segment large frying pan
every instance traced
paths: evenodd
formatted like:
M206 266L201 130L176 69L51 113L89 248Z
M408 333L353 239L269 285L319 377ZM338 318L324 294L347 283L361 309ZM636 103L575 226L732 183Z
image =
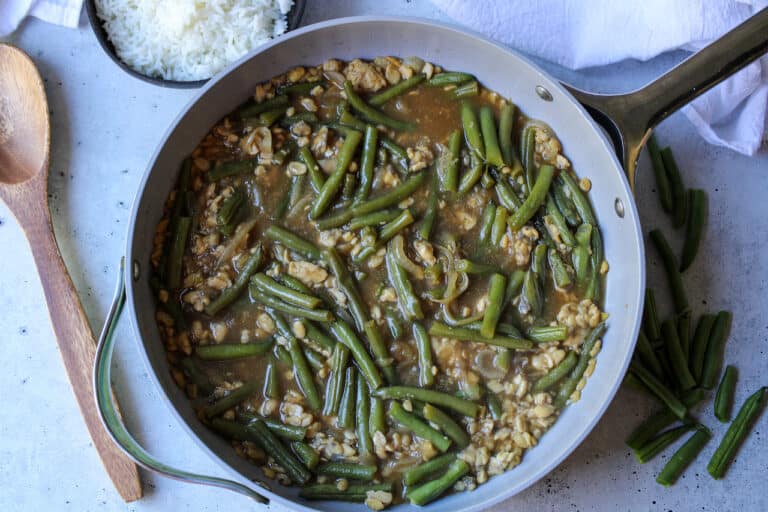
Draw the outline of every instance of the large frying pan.
M118 443L143 466L175 478L216 485L298 510L361 511L362 505L331 502L306 502L297 497L297 490L264 479L257 467L236 456L229 444L200 424L183 392L173 383L155 321L153 295L148 284L149 261L155 227L162 215L163 203L174 185L181 160L192 151L211 126L251 95L255 84L299 64L317 64L331 57L347 59L385 55L416 55L450 69L459 69L475 74L485 85L512 99L528 116L548 122L558 135L577 173L593 181L591 196L603 232L606 257L610 264L604 308L612 317L595 370L577 404L568 407L538 445L527 453L520 465L468 493L455 494L429 505L426 510L477 511L524 490L558 465L586 437L605 411L621 382L632 355L640 323L645 276L643 238L631 189L637 157L651 129L673 111L768 51L768 10L763 11L656 81L636 92L617 96L595 96L563 86L517 53L492 41L451 26L416 19L360 17L334 20L296 30L252 52L205 86L179 116L163 138L151 160L134 203L126 249L127 277L123 292L122 280L105 328L96 369L97 399L107 427ZM230 479L217 479L183 472L158 463L135 442L119 420L110 397L109 370L112 347L111 330L125 301L140 349L155 381L183 426L209 455L226 469Z

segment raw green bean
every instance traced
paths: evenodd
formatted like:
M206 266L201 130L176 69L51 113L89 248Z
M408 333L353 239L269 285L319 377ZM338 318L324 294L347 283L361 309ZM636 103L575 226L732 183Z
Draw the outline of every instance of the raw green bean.
M429 329L429 334L442 337L489 344L506 348L526 350L533 347L533 342L524 338L508 336L495 336L491 338L486 338L477 330L459 327L452 327L446 324L439 322L433 322Z
M660 255L667 274L677 313L681 313L688 309L688 300L683 285L678 263L675 256L661 231L657 229L650 231L650 236Z
M352 480L371 481L378 470L375 465L369 465L357 463L335 462L326 462L318 466L316 470L317 474L321 475L330 476L341 478L346 478Z
M475 79L474 75L462 72L443 72L433 76L427 83L432 86L459 85Z
M507 281L506 277L502 274L492 274L489 283L488 304L486 308L480 329L481 336L488 338L493 338L496 333L496 327L502 312L502 308Z
M251 278L251 282L264 292L274 296L296 306L303 307L309 309L315 309L322 303L321 299L292 289L277 282L263 273L256 273Z
M408 499L414 504L422 507L437 498L449 489L461 478L469 471L469 466L464 460L454 460L448 467L447 471L440 477L411 490L407 494Z
M472 81L464 84L460 85L454 89L451 93L455 99L463 99L473 97L478 95L480 90L479 83L476 81Z
M246 383L231 391L225 396L219 399L218 401L203 408L203 414L207 419L218 415L236 406L254 394L259 391L255 382L246 382Z
M310 212L309 217L314 220L318 219L329 207L340 189L348 168L352 161L356 150L362 138L362 134L358 131L350 131L345 138L342 146L338 154L336 168L326 180L322 188L318 193L314 201Z
M250 255L240 271L237 277L231 286L222 291L220 295L205 307L205 313L210 316L214 316L235 301L247 286L251 276L258 268L261 264L263 255L263 250L260 242L256 247L252 249Z
M444 171L441 175L441 190L445 192L457 192L460 161L460 153L462 141L462 132L459 130L455 130L449 135L448 142L448 153Z
M677 165L670 147L664 147L660 152L663 163L668 177L672 195L672 216L673 226L676 228L682 227L685 223L688 211L687 206L687 194Z
M415 342L418 358L418 364L419 376L418 381L420 387L428 387L434 384L432 349L430 337L423 325L418 322L414 322L412 329L413 338Z
M716 394L714 405L714 409L715 415L721 422L725 423L730 420L731 412L737 377L737 371L734 366L728 365L724 373Z
M743 404L708 464L707 469L711 476L716 479L722 478L734 454L747 435L752 424L760 413L762 409L763 398L768 390L768 387L762 387L749 397Z
M591 353L596 345L597 341L601 339L607 328L607 324L603 322L588 332L580 349L579 357L576 365L570 374L562 383L553 403L559 409L565 406L582 378L592 357Z
M446 413L440 409L428 403L423 405L422 412L425 419L438 427L454 444L460 450L469 445L470 440L469 436L463 427L462 427Z
M396 204L407 198L417 190L427 176L426 172L421 172L411 176L399 185L380 195L355 205L351 208L352 214L356 217L366 214L378 211Z
M554 175L555 169L549 165L542 165L535 183L522 206L511 215L508 220L508 224L513 231L518 231L534 216L536 212L545 200Z
M350 326L341 320L337 320L330 327L332 334L343 344L349 349L361 372L372 389L376 389L382 386L382 379L374 362L361 341Z
M677 323L677 329L681 347L687 361L690 359L691 339L691 332L692 312L689 310L678 316Z
M643 447L661 431L676 422L679 419L670 410L665 408L665 409L648 418L636 428L632 432L625 442L629 447L636 451Z
M357 420L356 425L357 442L358 452L362 455L367 455L373 453L373 444L370 432L370 404L369 389L363 373L359 373L357 380L356 415Z
M377 144L378 142L378 132L375 127L368 125L365 128L359 175L360 177L359 185L353 200L353 204L356 204L367 199L373 184Z
M379 107L398 96L399 96L412 89L422 82L426 77L422 73L413 75L413 76L387 88L370 97L368 101L369 104L375 107Z
M417 400L450 409L469 417L476 418L479 408L477 404L471 401L443 392L407 386L392 386L378 389L373 392L374 396L385 399L405 400L406 399Z
M264 236L307 258L316 260L320 259L320 251L315 245L301 237L279 226L272 224L264 232Z
M553 280L556 288L563 291L568 290L572 284L572 279L570 273L570 269L567 267L556 249L550 248L547 252L549 266L552 272Z
M331 416L338 413L343 391L344 378L349 357L349 349L341 343L337 343L334 349L331 359L331 373L328 379L326 387L325 400L322 413L326 416Z
M311 470L315 468L319 463L320 459L319 455L312 447L305 443L295 441L290 444L293 451L306 467Z
M500 420L503 414L501 402L497 395L489 391L486 394L487 407L491 415L494 420Z
M661 335L660 324L658 318L654 290L646 287L642 326L648 339L652 341L656 341L660 339Z
M528 339L538 343L544 343L560 341L564 341L567 337L567 326L533 326L528 329L527 334Z
M196 386L199 393L204 396L208 396L213 392L214 388L205 372L194 358L190 357L185 357L180 362L180 366L185 376Z
M570 351L566 357L555 367L548 373L537 380L533 388L533 393L540 393L546 391L571 372L576 365L578 358L575 352Z
M435 474L443 470L456 460L456 455L452 453L448 453L436 457L419 465L406 470L403 475L403 481L406 486L413 486L431 474Z
M385 411L384 408L384 403L383 399L376 397L370 397L370 403L371 411L370 409L369 432L372 437L377 432L385 433L387 431Z
M674 413L677 418L683 419L687 412L687 407L665 386L657 378L641 365L632 362L630 369L648 388L656 396Z
M304 146L299 151L299 157L305 165L311 180L312 186L316 193L322 189L325 182L325 177L323 172L316 161L309 147L310 146Z
M338 410L337 422L338 426L347 429L355 429L356 395L356 390L357 372L354 366L350 366L346 370L344 386Z
M508 212L506 208L500 206L496 208L494 221L491 228L490 242L494 246L498 246L500 243L503 236L506 232L506 223L508 216Z
M195 355L199 358L205 360L227 360L251 357L262 355L271 349L273 344L272 340L258 343L205 345L195 347Z
M471 164L470 169L461 176L458 188L458 192L461 196L467 193L476 185L483 175L484 167L483 161L478 157L473 154L470 156Z
M219 229L224 235L229 237L234 233L237 221L239 217L246 199L246 193L242 187L237 187L230 196L223 201L217 213L217 225Z
M249 288L251 300L273 309L280 311L289 315L304 318L321 322L329 322L333 321L333 314L327 310L315 309L313 310L300 307L289 304L271 295L265 293L259 288L252 284Z
M395 119L388 116L382 112L367 104L354 90L350 81L344 82L344 91L350 106L362 115L366 119L370 122L376 124L380 124L398 131L406 131L410 130L415 126L411 123Z
M366 306L361 297L358 289L344 262L343 262L334 247L324 249L323 258L336 278L337 282L337 287L344 293L347 298L348 307L358 331L363 331L364 325L368 318L368 314Z
M472 104L466 101L461 103L460 112L466 142L471 154L475 156L477 161L481 162L485 160L485 152L483 139L480 126Z
M696 383L688 368L688 361L682 349L674 319L669 319L662 322L661 327L662 336L664 340L671 366L673 371L673 375L681 390L686 390L694 387Z
M470 274L491 274L500 272L499 266L482 263L478 263L467 259L459 259L455 261L454 268L459 272L464 272Z
M480 225L479 238L479 243L484 244L491 240L491 233L495 219L496 205L489 201L483 214Z
M644 366L652 372L658 379L663 380L665 377L664 372L658 359L651 345L643 331L642 330L638 332L638 338L636 346L636 352Z
M668 213L672 212L673 204L672 192L670 187L669 178L654 134L648 140L647 146L651 160L661 204L664 211Z
M428 241L432 232L437 217L438 209L438 202L439 198L438 191L438 177L436 173L432 179L425 213L419 226L418 233L421 239Z
M484 142L485 161L498 169L502 168L504 163L499 143L493 109L489 106L484 106L480 108L480 122L482 138Z
M258 159L247 159L245 160L239 160L220 163L208 171L205 176L208 181L217 181L229 177L243 175L252 174L258 164Z
M512 103L506 103L501 109L499 118L498 139L504 163L508 166L513 165L514 151L512 138L512 134L515 122L516 106Z
M700 385L706 389L712 389L717 382L722 363L725 344L727 340L733 315L728 311L720 311L717 316L713 325L710 337L707 344L707 348L704 360Z
M258 103L252 103L241 108L238 112L241 119L253 117L265 112L279 108L287 108L289 105L288 97L284 95L279 95Z
M395 290L401 312L406 319L423 319L424 315L418 298L415 294L405 271L396 260L395 251L391 243L386 250L386 268L389 281L392 286Z
M518 305L519 312L523 315L531 314L534 318L539 316L543 307L543 292L540 280L532 269L528 269L525 273L522 285L522 292L521 299Z
M656 478L656 482L667 487L672 486L687 467L697 456L706 444L711 438L711 432L705 427L701 426L696 431L670 458L662 470Z
M404 427L412 431L415 435L431 442L440 452L445 452L451 445L451 440L424 422L419 419L414 415L407 412L405 410L399 402L394 401L390 403L389 413L393 420Z
M552 190L556 204L561 213L566 220L568 225L572 227L578 227L582 222L579 215L576 210L574 205L570 198L566 194L564 185L562 180L557 180L553 185Z
M169 289L176 289L180 287L182 283L183 265L183 259L192 222L191 217L178 217L175 228L171 235L171 241L167 265L166 277Z
M710 314L705 314L700 317L691 343L690 358L690 366L692 374L698 383L701 383L705 357L707 349L707 344L710 337L711 331L716 319L716 315Z
M648 462L687 432L691 430L692 425L682 425L682 426L669 430L654 438L639 449L634 451L635 456L639 463L643 464Z
M690 212L687 231L682 253L680 267L681 272L685 271L691 264L695 258L701 241L706 221L707 213L707 195L704 190L697 189L690 191Z
M376 226L380 224L390 222L399 216L403 211L399 209L392 209L388 210L382 210L351 218L348 224L348 228L351 230L355 230L369 226Z
M553 194L550 192L547 197L546 202L546 206L547 218L551 224L556 229L562 243L569 247L576 247L576 241L568 226L566 221L560 212L553 198Z
M393 384L396 380L396 376L392 358L384 341L375 320L368 320L364 326L364 331L368 340L371 352L375 358L376 365L381 369L385 379L389 384Z
M307 500L325 500L363 503L368 498L367 493L370 491L377 491L392 492L392 483L386 483L374 484L370 483L353 485L349 485L344 491L339 490L336 484L321 484L315 483L301 488L299 492L300 497Z

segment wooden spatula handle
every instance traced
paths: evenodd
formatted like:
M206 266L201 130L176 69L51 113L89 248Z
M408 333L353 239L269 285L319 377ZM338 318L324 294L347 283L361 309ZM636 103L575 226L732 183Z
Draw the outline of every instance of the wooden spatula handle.
M48 209L39 207L37 202L30 202L23 212L17 211L17 217L25 231L29 241L45 295L53 328L69 379L79 406L94 444L111 479L122 498L129 502L141 498L142 491L136 465L114 444L101 423L97 412L93 390L93 371L96 343L72 281L64 264L54 237Z

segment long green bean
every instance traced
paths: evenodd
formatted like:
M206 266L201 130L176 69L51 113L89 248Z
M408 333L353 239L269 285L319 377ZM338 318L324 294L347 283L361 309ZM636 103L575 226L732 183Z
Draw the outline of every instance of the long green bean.
M282 227L272 224L264 232L264 236L307 258L316 260L320 259L320 251L315 245L301 237Z
M370 432L370 398L368 385L362 373L359 373L357 378L356 415L356 429L358 448L358 452L362 455L367 455L373 453L373 444Z
M333 172L329 175L314 201L309 215L311 219L316 220L328 209L331 203L341 188L347 170L353 159L356 150L362 138L362 134L358 131L350 131L344 139L343 145L338 154L336 167Z
M477 330L459 327L453 327L440 322L433 322L429 329L429 334L442 337L489 344L506 348L526 350L533 347L533 342L523 338L508 336L495 336L491 338L486 338Z
M449 136L448 140L447 155L447 160L444 167L440 182L442 191L447 192L457 192L460 161L460 153L462 141L462 132L459 130L454 130Z
M451 446L451 440L424 422L419 419L414 415L407 412L405 410L399 402L394 401L390 403L389 413L393 420L404 427L412 431L415 435L431 442L439 451L444 452Z
M572 227L578 227L582 222L580 217L576 210L574 205L570 198L565 194L565 186L562 180L557 180L553 185L552 190L556 205L567 222L568 225Z
M628 446L634 450L639 450L664 429L675 423L678 419L671 410L666 408L661 411L649 417L637 427L632 432L625 442Z
M539 174L528 196L522 206L511 215L508 219L508 224L513 231L518 231L534 216L536 212L545 200L554 175L555 169L549 165L542 165L539 170Z
M384 341L375 320L368 320L364 326L364 331L369 343L370 348L376 363L383 373L385 379L389 384L393 384L396 380L396 376L392 358Z
M656 482L667 487L673 485L682 473L687 467L696 457L711 438L711 432L703 426L698 428L694 434L687 440L685 444L676 451L670 458L656 479Z
M704 360L700 385L706 389L712 389L717 382L722 363L725 344L727 340L732 320L732 314L728 311L720 311L717 316L713 325L710 337L707 344L707 348Z
M293 305L310 309L316 309L322 302L322 300L311 295L296 291L289 287L282 285L263 273L256 273L251 278L251 282L263 291Z
M421 172L411 176L399 185L380 195L353 206L350 210L355 217L378 211L396 204L407 198L416 191L426 178L428 173Z
M396 260L395 251L391 243L386 250L386 266L388 278L397 295L399 307L404 317L411 319L424 319L424 314L418 298L415 294L405 271Z
M423 325L418 322L413 322L412 332L418 356L419 384L422 387L428 387L434 385L434 380L432 350L430 337Z
M707 195L705 191L700 189L691 190L690 199L690 214L686 236L682 252L680 267L681 272L685 271L695 259L702 238L707 216Z
M349 349L341 343L337 343L331 358L331 372L326 387L325 400L322 413L327 416L338 414L339 406L341 401L345 374L349 356Z
M450 92L455 99L464 99L477 96L480 91L480 87L478 81L471 81L460 85Z
M535 182L536 165L535 160L535 134L533 126L528 126L523 131L521 137L521 155L523 166L525 170L525 185L529 193Z
M383 399L376 397L370 397L370 407L369 432L372 437L377 432L385 433L387 429L385 412Z
M368 124L365 129L364 136L359 175L359 184L353 200L353 204L359 203L367 199L373 184L376 155L376 151L378 142L378 132L376 128Z
M673 204L672 192L670 187L669 178L654 134L648 140L647 146L651 160L656 182L657 189L663 210L668 213L672 212Z
M364 328L364 325L368 318L368 314L366 306L361 297L358 289L350 273L334 247L324 249L323 258L336 278L338 287L346 296L349 309L357 329L362 332Z
M431 404L427 403L423 405L422 412L425 419L438 427L448 438L452 440L455 446L460 450L468 446L470 442L470 438L465 429L461 426L446 413Z
M412 123L395 119L390 117L373 107L367 104L354 90L350 81L344 82L344 91L350 106L362 115L366 119L370 122L376 124L380 124L399 131L406 131L411 130L414 126Z
M264 388L264 397L270 399L277 399L281 397L280 390L280 383L276 359L273 355L269 355L267 366L265 367Z
M289 103L289 98L284 95L278 95L270 99L265 100L260 103L251 103L239 109L238 113L242 120L243 119L257 116L262 113L279 108L287 108Z
M698 384L701 380L707 348L707 344L709 340L712 328L715 322L716 315L710 314L704 314L699 319L691 344L690 356L689 361L691 371Z
M313 310L300 307L287 303L271 295L265 293L258 287L251 285L249 289L250 296L252 301L257 302L265 306L287 314L320 322L329 322L333 321L333 314L327 310L315 309Z
M369 98L368 103L374 107L378 107L414 88L423 81L426 77L424 74L420 73L412 76L375 94Z
M547 218L553 227L556 229L562 243L571 248L575 247L577 243L575 237L571 232L564 217L562 215L553 198L551 191L546 200L546 206Z
M207 419L218 415L236 406L259 391L258 387L255 382L250 381L233 390L227 395L219 399L218 401L203 408L203 414Z
M576 388L580 380L581 380L592 357L591 353L596 345L597 341L601 339L607 328L607 324L602 322L587 334L584 341L581 346L580 351L579 358L575 367L562 384L553 402L556 408L560 408L564 407Z
M514 153L514 148L512 138L512 134L515 122L516 108L515 104L511 103L506 103L501 109L499 118L498 139L504 163L509 166L513 165Z
M343 491L339 490L336 484L322 484L316 483L302 487L299 492L299 496L304 499L311 500L329 500L334 501L357 502L361 503L365 502L368 497L367 493L370 491L375 491L392 492L392 483L383 483L375 484L371 483L350 485Z
M477 160L481 162L485 160L485 148L480 126L472 104L466 101L461 103L460 110L465 139L470 152L475 156Z
M495 192L500 205L512 212L517 211L523 203L509 184L507 180L503 176L499 176L494 187Z
M355 425L357 372L355 366L349 366L346 370L342 396L341 395L340 404L338 409L337 422L338 426L347 429L354 429Z
M632 362L630 369L648 388L656 396L674 413L677 418L683 419L687 412L687 407L661 382L657 378L641 365Z
M567 338L567 326L531 326L526 332L527 338L538 343L545 343L563 341Z
M432 86L459 85L474 80L474 76L468 73L460 72L443 72L433 76L427 83Z
M571 270L565 264L557 250L553 248L549 248L547 252L547 258L555 286L557 290L566 291L572 286Z
M681 347L687 361L690 359L691 341L691 334L692 312L689 310L678 316L677 321L677 329Z
M443 392L414 387L404 386L390 386L375 390L372 394L380 398L387 399L404 400L406 399L417 400L450 409L469 417L476 417L480 407L474 402Z
M245 160L241 160L225 162L219 164L208 171L205 175L207 180L213 182L229 177L250 174L252 173L258 164L258 159L247 159Z
M319 454L310 446L306 443L294 441L290 445L293 451L307 468L311 470L315 468L319 464L320 458Z
M238 359L262 355L271 349L273 345L272 339L265 342L238 344L203 345L195 347L195 355L199 358L205 360L227 360Z
M418 233L420 238L427 241L429 240L434 227L438 212L438 203L439 199L438 190L438 176L435 174L430 185L430 189L425 212L418 229Z
M688 211L687 204L687 196L682 178L670 147L665 147L660 152L663 163L668 177L672 195L672 214L673 226L676 228L682 227L685 223Z
M205 313L210 316L214 316L234 302L241 294L248 284L251 277L261 264L263 255L263 250L260 242L256 247L253 248L245 264L244 264L237 277L231 286L222 291L220 295L206 306Z
M665 377L664 372L651 344L642 330L638 332L638 338L636 346L636 351L641 361L654 375L658 379L663 380Z
M480 330L481 337L489 338L493 338L496 333L496 327L502 312L502 307L506 290L507 278L502 274L495 273L490 277L489 286L488 301Z
M634 451L635 456L639 463L643 464L650 461L658 454L678 439L684 434L692 429L692 425L682 425L682 426L669 430L654 438L639 449Z
M166 278L169 289L176 289L180 287L182 283L183 263L183 256L186 248L192 221L191 217L179 217L174 227L175 228L171 235L171 240L167 265Z
M522 285L522 292L518 307L519 312L523 315L531 315L535 317L539 316L543 307L543 292L541 282L534 271L530 268L525 273Z
M437 498L449 489L462 477L469 471L469 466L464 460L454 460L448 467L447 471L439 478L426 483L409 491L407 494L408 499L414 504L422 507Z
M660 323L658 318L654 290L646 287L642 326L648 339L652 341L656 341L660 339L661 336Z
M452 453L447 453L436 457L419 465L406 470L403 475L403 481L406 486L412 486L418 483L431 474L435 474L447 468L450 464L456 460L456 455Z
M681 313L688 309L688 300L683 285L678 263L675 256L661 231L657 229L650 231L650 236L660 255L667 274L668 280L677 312Z
M314 190L317 194L322 189L325 182L325 177L314 157L309 147L310 146L304 146L299 151L299 157L306 166Z
M217 213L217 225L220 231L226 236L230 236L235 232L236 223L239 218L247 196L243 188L238 186L230 196L223 201Z
M724 373L721 381L718 387L714 403L714 409L715 415L721 422L725 423L730 420L731 411L737 378L737 371L734 366L728 365Z
M501 168L504 163L499 143L493 109L489 106L484 106L480 108L480 123L482 138L484 143L485 157L486 162L497 168Z
M349 479L353 480L368 481L372 480L377 471L377 466L370 464L351 463L341 462L327 462L319 465L316 469L317 474L322 475Z
M695 387L696 383L689 370L687 358L682 349L674 319L668 319L661 323L661 329L674 377L682 391Z
M382 380L378 370L373 360L358 337L350 326L341 320L337 320L330 327L332 334L343 344L349 349L354 359L369 385L374 390L382 386Z
M214 388L207 375L198 363L198 361L191 357L185 357L180 362L180 366L184 374L197 388L200 395L204 396L208 396L213 392Z

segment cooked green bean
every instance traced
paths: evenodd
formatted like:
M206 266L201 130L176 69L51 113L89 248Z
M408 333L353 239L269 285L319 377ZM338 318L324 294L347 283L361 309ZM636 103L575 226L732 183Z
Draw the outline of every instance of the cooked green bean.
M500 176L496 181L494 188L499 204L508 210L513 212L520 208L523 203L509 184L506 179Z
M272 125L285 115L287 109L283 108L277 108L279 109L270 110L259 114L258 118L259 124L266 127L270 127Z
M695 258L702 238L707 215L707 195L704 190L696 189L690 192L690 213L686 235L681 257L680 268L681 272L685 271L691 264Z
M559 176L568 192L576 210L581 218L583 222L591 224L594 227L598 226L597 220L595 216L589 201L582 191L574 178L567 172L561 172Z
M479 243L484 244L491 241L491 234L493 227L497 207L494 203L488 202L484 211L482 218L480 222Z
M556 249L550 248L547 252L547 257L556 289L561 290L568 290L572 284L571 272L562 259Z
M322 302L322 300L311 295L296 291L289 287L282 285L263 273L256 273L251 278L251 282L264 292L274 296L288 303L301 307L309 309L316 309Z
M682 473L687 467L696 457L711 438L711 432L705 427L701 426L696 431L670 458L656 479L656 482L667 487L673 485Z
M338 410L337 422L338 426L348 429L354 429L355 427L357 372L355 366L349 366L346 370L342 396L341 395L340 404Z
M360 177L359 185L353 200L353 204L359 203L367 199L373 184L376 155L376 151L378 142L378 132L375 127L368 125L365 128L359 175Z
M318 219L330 206L334 198L340 190L348 168L352 161L356 150L362 138L362 134L358 131L350 131L345 138L342 146L338 154L336 167L333 172L329 175L314 201L310 212L309 217L314 220Z
M471 162L470 169L465 172L461 177L458 188L458 192L461 196L467 194L478 182L482 177L484 169L485 168L482 160L473 154L470 158Z
M276 326L278 332L286 341L286 346L290 354L293 367L293 371L299 388L304 395L309 406L313 410L317 411L321 409L322 405L320 397L318 393L314 379L314 375L310 369L305 355L299 343L286 323L282 316L274 311L268 310Z
M351 210L354 216L359 216L378 211L396 204L407 198L417 190L427 176L426 172L421 172L411 176L399 185L380 195L370 199L352 207Z
M556 205L562 215L566 220L568 225L572 227L577 227L582 224L581 218L577 212L573 203L570 198L566 195L564 183L560 180L557 180L553 185L552 190Z
M403 475L403 481L406 486L412 486L418 483L431 474L435 474L447 468L450 464L456 460L456 455L452 453L448 453L446 454L440 455L428 461L413 467L405 471Z
M357 463L335 462L327 462L319 465L316 469L317 474L342 478L346 478L352 480L368 481L372 480L377 471L376 465L369 465Z
M521 155L523 164L525 171L525 183L528 193L533 188L535 181L535 173L537 167L535 161L535 133L532 126L526 127L522 133Z
M345 374L349 356L349 349L343 344L337 343L334 349L331 359L331 372L327 381L324 406L322 411L323 415L330 416L338 413L340 403L342 399L342 394Z
M390 386L375 390L372 394L377 397L387 399L404 400L406 399L417 400L450 409L469 417L476 417L479 409L478 405L471 401L443 392L414 387L404 386Z
M238 344L203 345L195 347L195 355L199 358L205 360L230 360L257 356L262 355L271 349L273 344L272 339L265 342Z
M500 206L496 208L494 221L491 228L490 242L494 246L498 246L500 243L503 236L506 232L506 223L508 216L508 212L506 208Z
M242 187L237 187L230 196L223 201L217 213L217 225L220 231L226 236L230 236L234 233L237 221L239 217L246 199L246 193Z
M489 391L486 394L487 406L492 418L495 420L500 420L503 414L503 411L501 402L497 395Z
M369 226L375 226L392 221L402 213L402 210L398 209L391 209L389 210L382 210L351 218L348 224L348 228L351 230L355 230Z
M261 265L263 254L262 246L260 242L251 251L245 264L244 264L237 277L231 286L223 290L218 297L208 304L205 308L205 313L210 316L214 316L234 302L241 294L247 286L251 276L258 268Z
M305 357L308 363L315 372L319 371L325 366L326 360L324 356L318 352L307 346L303 346L303 352Z
M688 309L688 301L682 281L677 260L675 256L661 231L657 229L650 231L650 236L660 255L667 274L668 280L677 312L681 313Z
M370 122L376 124L380 124L398 131L406 131L410 130L415 126L411 123L395 119L388 116L382 112L367 104L354 90L351 82L347 81L344 84L344 91L350 106L362 115L366 119Z
M564 217L563 217L554 201L552 192L546 197L546 207L547 217L544 218L549 220L551 224L556 230L562 243L569 247L576 247L576 240L574 236L571 232Z
M696 383L689 370L687 358L682 349L674 319L669 319L662 322L661 327L662 336L665 342L666 349L673 372L673 375L681 390L686 390L694 387Z
M656 396L674 413L677 418L683 419L687 412L687 407L663 384L652 374L642 366L633 362L629 368L648 388Z
M407 494L408 499L414 504L422 507L437 498L449 489L462 477L469 471L469 466L464 460L454 460L448 467L447 471L440 477L424 484L409 491Z
M480 91L479 83L475 81L471 81L464 84L460 85L454 89L451 93L455 99L463 99L473 97L478 95Z
M567 326L531 326L526 333L528 339L538 343L543 343L563 341L567 338Z
M182 283L183 263L183 256L186 248L192 221L191 217L178 217L174 230L171 234L171 241L167 265L166 278L169 289L176 289L180 287Z
M290 445L293 451L306 467L311 470L315 468L319 463L320 459L319 455L312 447L305 443L293 441Z
M722 364L724 348L728 337L732 319L732 314L728 311L720 311L717 316L713 325L710 337L708 341L702 372L700 384L704 389L711 389L716 385Z
M549 165L542 165L539 170L539 174L534 185L522 206L511 215L508 219L508 224L513 231L518 231L530 220L545 200L554 175L555 169Z
M350 326L341 320L336 320L330 327L332 334L343 344L349 349L361 372L371 388L374 390L382 386L382 379L374 362L361 341L357 336Z
M399 307L404 317L411 319L424 319L424 314L418 298L415 294L405 271L397 262L393 246L390 244L386 252L386 267L388 278L397 295Z
M448 153L447 158L440 182L442 191L447 192L457 192L460 161L460 153L462 141L462 132L458 129L451 132L448 139L448 145L447 149Z
M414 222L414 217L409 209L404 209L396 218L383 226L380 231L378 243L381 246L387 242L401 231Z
M651 135L648 141L647 145L656 181L656 185L663 210L668 213L672 212L673 206L672 190L671 190L667 171L664 165L655 135Z
M576 365L578 358L575 352L571 351L563 360L548 373L537 380L533 388L533 393L540 393L546 391L571 372Z
M322 189L325 182L325 177L308 146L304 146L299 151L299 157L306 167L311 180L312 186L316 193Z
M656 437L644 445L639 449L634 451L635 456L639 463L643 464L650 461L658 454L678 439L684 434L692 429L692 425L682 425L682 426L669 430Z
M484 106L480 108L480 123L482 138L484 143L485 161L497 168L501 168L504 163L499 143L493 109L489 106Z
M471 103L465 101L461 103L460 110L465 139L470 152L474 155L479 162L485 161L485 151L484 144L479 123L473 107Z
M214 388L207 375L194 358L190 357L185 357L180 362L181 369L184 374L197 388L200 395L207 396L213 392Z
M438 203L439 199L438 190L438 178L435 173L431 184L425 212L418 229L418 233L421 238L426 241L429 240L435 224L438 212Z
M531 269L525 272L522 287L522 292L521 299L518 305L518 309L523 316L529 314L535 317L540 315L543 305L543 293L541 283L535 272Z
M329 322L333 321L333 314L327 310L316 309L312 310L292 305L264 292L259 288L252 284L249 288L250 297L253 302L257 302L265 306L290 315L317 321L322 322Z
M466 259L459 259L455 261L454 266L455 270L471 274L487 274L498 273L500 270L498 266L489 264L479 263Z
M432 86L459 85L474 80L474 76L470 74L462 72L443 72L433 76L427 83Z
M734 366L728 365L724 373L721 381L718 387L714 403L714 408L715 416L722 422L726 424L730 419L737 377L737 371Z
M376 365L381 369L386 381L391 384L395 382L396 376L392 358L389 353L388 349L383 340L377 324L374 320L368 320L364 326L364 331L368 340L371 352L375 358Z
M344 491L339 490L336 484L320 484L316 483L305 486L299 491L299 496L304 499L311 500L326 500L364 503L368 497L367 492L374 491L392 492L392 482L375 484L370 483L349 485Z
M358 450L361 455L367 455L373 453L373 444L370 432L370 401L368 385L362 373L359 373L357 380L356 413L357 422L356 423L356 431L358 446Z
M229 177L250 174L252 174L258 164L258 159L247 159L245 160L223 162L210 169L205 175L207 180L213 182Z
M381 91L369 98L369 104L375 107L379 107L398 96L399 96L412 89L422 82L426 78L424 74L418 73L404 80Z
M277 87L276 92L277 95L305 95L310 94L311 91L317 87L325 87L326 83L323 81L310 81L306 82L288 83Z
M251 396L259 391L255 382L246 382L246 383L231 391L225 396L219 399L218 401L203 408L203 414L207 419L218 415L236 406Z
M763 387L759 389L745 401L730 426L709 462L707 469L711 476L716 479L722 478L729 465L734 454L747 435L751 426L762 410L763 398L768 390L768 387Z
M242 120L243 119L253 117L265 112L279 108L287 108L289 105L289 98L284 95L278 95L259 103L251 103L241 108L238 112Z
M280 384L278 372L277 363L274 356L269 355L267 366L265 367L264 388L264 397L270 399L277 399L281 397L280 390Z
M298 426L284 424L281 421L270 418L254 415L243 414L238 417L240 421L244 420L246 424L255 419L262 421L270 431L280 438L289 441L302 441L306 436L307 428Z
M407 412L405 410L399 402L394 401L390 403L389 413L393 420L404 427L412 431L415 435L431 442L439 451L444 452L451 446L451 440L424 422L419 419L414 415Z
M636 451L641 449L644 446L660 432L674 423L678 420L674 413L666 408L661 411L649 417L632 432L625 442L629 447Z
M320 250L313 244L288 230L273 224L264 231L264 236L307 258L317 260L320 258Z
M432 350L430 337L423 325L417 322L413 322L412 332L418 356L418 364L419 376L418 381L420 386L425 387L432 386L434 382Z
M346 266L335 249L331 247L325 249L323 253L323 258L336 278L338 288L344 293L347 298L348 306L358 331L362 331L367 320L368 316L367 308L362 300L356 285Z
M440 409L428 403L423 405L422 411L424 419L437 426L448 438L452 440L455 446L460 450L469 445L470 439L465 429L462 427L446 413Z
M664 147L660 152L666 173L668 177L672 195L672 216L673 226L676 228L682 227L685 223L688 211L687 204L687 194L677 165L670 147Z
M591 263L590 254L592 227L590 224L580 224L576 232L575 237L577 244L572 250L572 260L576 281L576 287L580 290L585 290L591 281L590 267Z
M300 122L304 122L311 125L317 124L319 121L319 119L315 113L311 112L301 112L290 116L282 118L279 123L282 127L290 129L293 125Z
M489 282L488 303L485 310L482 323L480 330L480 334L485 338L493 338L496 333L496 327L502 312L502 307L507 281L506 277L502 274L495 273L491 276Z
M406 150L392 140L386 137L380 137L379 142L382 147L391 155L392 161L395 167L402 175L406 175L408 173L409 165L409 159Z
M588 333L580 348L580 354L576 365L572 371L562 383L553 403L559 409L564 407L574 392L579 382L582 378L592 357L592 352L598 340L602 338L607 328L607 324L602 322Z
M370 409L369 432L372 437L377 432L385 433L387 429L385 412L383 399L376 397L370 397Z
M276 344L275 349L273 353L277 360L288 366L292 366L292 360L289 352L284 346Z
M509 166L513 165L514 154L514 150L512 138L512 134L515 122L516 110L515 104L511 103L507 103L501 108L499 118L498 139L504 163Z
M513 349L529 349L533 347L533 342L523 338L507 336L495 336L491 338L484 337L478 330L474 330L469 328L455 327L439 322L433 322L429 329L429 334L442 337L482 343Z

